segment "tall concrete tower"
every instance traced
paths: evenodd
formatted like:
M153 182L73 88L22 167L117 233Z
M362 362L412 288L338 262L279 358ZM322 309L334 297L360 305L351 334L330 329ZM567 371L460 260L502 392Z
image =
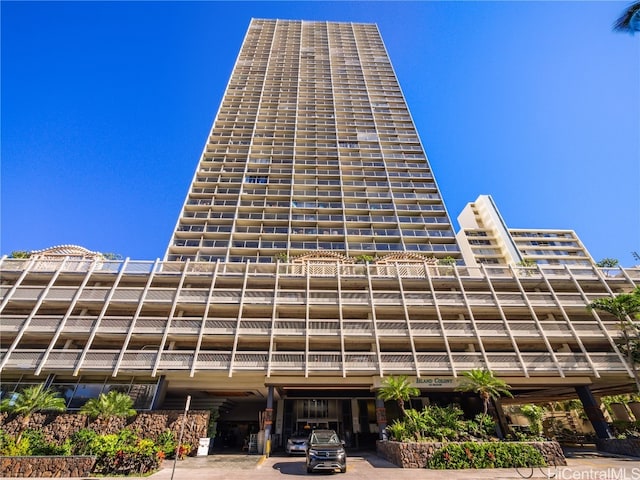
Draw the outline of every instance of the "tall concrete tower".
M376 24L363 24L252 19L174 232L164 260L243 261L273 262L274 258L296 256L311 251L331 251L353 257L363 255L379 257L395 252L412 252L439 258L460 256L451 223Z

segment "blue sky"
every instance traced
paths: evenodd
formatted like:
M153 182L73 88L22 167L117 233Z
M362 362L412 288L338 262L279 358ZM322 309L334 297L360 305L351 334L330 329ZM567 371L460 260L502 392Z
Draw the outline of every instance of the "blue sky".
M154 259L163 256L251 17L364 22L377 22L453 222L462 208L480 194L491 194L509 226L515 228L563 228L576 230L594 258L615 257L624 265L635 264L630 251L640 251L640 36L612 32L611 25L629 2L110 2L1 2L1 221L0 254L70 243L135 259Z

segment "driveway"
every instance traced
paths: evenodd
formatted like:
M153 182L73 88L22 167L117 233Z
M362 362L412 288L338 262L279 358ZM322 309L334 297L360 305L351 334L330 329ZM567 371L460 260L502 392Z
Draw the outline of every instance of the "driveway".
M303 456L290 457L281 455L275 455L268 458L246 455L213 455L205 457L188 458L183 461L177 461L174 473L172 461L166 462L162 470L147 478L147 480L171 480L173 475L173 480L286 480L298 478L324 478L334 475L336 480L479 480L487 479L516 480L523 478L513 469L453 470L401 469L377 456L372 452L356 452L349 455L347 472L343 474L319 473L307 474ZM559 467L555 474L555 480L640 480L640 458L604 456L593 453L584 453L568 458L568 467ZM535 469L532 478L548 478L543 471Z

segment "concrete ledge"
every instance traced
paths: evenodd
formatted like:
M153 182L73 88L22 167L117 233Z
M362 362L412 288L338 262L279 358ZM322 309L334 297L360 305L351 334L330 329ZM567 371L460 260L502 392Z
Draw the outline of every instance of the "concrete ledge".
M96 461L96 457L92 456L27 456L23 457L0 457L0 478L15 477L34 477L47 478L60 477L64 478L75 477L84 477L89 475Z
M640 439L634 438L629 438L625 439L596 439L596 445L598 450L604 452L621 455L633 456L640 457Z
M376 445L377 454L388 461L402 468L426 468L427 461L432 457L435 451L448 444L464 442L440 442L408 443L392 441L378 441ZM567 465L565 456L559 443L550 441L548 442L518 442L530 445L539 450L547 463L555 462L555 465L562 466Z

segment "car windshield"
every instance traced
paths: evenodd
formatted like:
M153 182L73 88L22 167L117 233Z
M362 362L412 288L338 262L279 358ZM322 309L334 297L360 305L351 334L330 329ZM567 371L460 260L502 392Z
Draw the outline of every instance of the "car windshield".
M311 436L311 440L310 440L312 444L341 444L340 440L338 436L335 432L314 432Z

